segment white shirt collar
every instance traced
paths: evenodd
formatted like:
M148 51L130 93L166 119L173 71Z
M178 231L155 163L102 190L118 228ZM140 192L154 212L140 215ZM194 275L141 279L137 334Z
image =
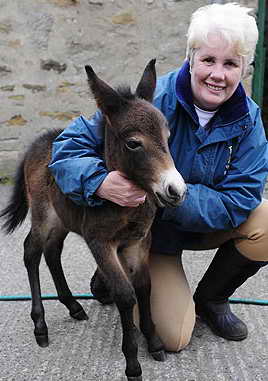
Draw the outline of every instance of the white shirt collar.
M198 116L200 125L203 127L205 127L218 110L210 111L204 110L200 108L194 104L195 109Z

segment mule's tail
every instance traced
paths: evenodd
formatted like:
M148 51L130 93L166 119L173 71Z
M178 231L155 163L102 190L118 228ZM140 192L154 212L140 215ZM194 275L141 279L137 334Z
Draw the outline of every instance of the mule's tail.
M0 217L2 217L6 220L2 227L7 234L11 234L25 219L27 215L29 207L27 202L26 189L24 177L24 161L23 159L17 169L15 177L15 183L11 197L9 202L6 208L0 211Z

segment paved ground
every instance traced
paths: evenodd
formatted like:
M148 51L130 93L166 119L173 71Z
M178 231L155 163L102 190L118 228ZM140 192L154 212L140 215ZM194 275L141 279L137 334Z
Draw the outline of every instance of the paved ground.
M121 331L118 313L114 306L101 306L94 300L81 301L90 319L85 322L78 322L70 318L65 308L57 301L44 301L51 345L43 350L36 345L32 332L33 327L30 317L30 302L0 302L0 381L70 381L74 380L101 381L124 381L124 361L121 351ZM169 354L166 363L157 363L147 354L144 341L141 336L139 356L143 369L144 381L268 381L268 307L238 304L233 306L233 310L247 322L249 330L249 338L242 342L228 342L212 334L206 326L197 321L191 342L187 348L178 354ZM22 245L29 228L29 220L11 236L7 237L0 231L0 295L29 294L28 282L22 259ZM79 237L70 234L65 243L63 261L70 287L74 293L89 292L89 279L95 268L93 261L84 243ZM190 284L194 288L212 257L213 251L199 253L187 251L183 257ZM251 279L234 295L238 297L263 298L268 299L267 283L268 279L268 271L264 269ZM46 265L42 261L41 270L42 294L55 293ZM4 207L10 193L10 186L0 186L0 210Z

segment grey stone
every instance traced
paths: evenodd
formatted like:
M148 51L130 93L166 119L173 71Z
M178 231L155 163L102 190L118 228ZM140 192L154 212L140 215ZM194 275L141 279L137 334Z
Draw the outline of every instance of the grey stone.
M8 67L5 65L1 65L0 68L0 76L5 76L12 72L12 70Z
M52 59L47 59L49 60L41 60L40 67L41 65L41 69L49 71L52 70L57 71L55 72L61 73L66 70L67 66L64 62L64 64L62 64Z
M31 90L34 93L42 91L45 91L46 90L46 86L40 85L24 84L22 86L27 89Z
M0 89L2 91L6 91L10 92L14 91L15 87L15 85L7 85L5 86L1 86Z
M95 0L88 0L88 3L91 5L103 6L103 4L104 6L103 1Z
M35 13L31 15L28 20L29 31L31 31L31 36L33 44L39 49L45 49L48 47L49 35L51 31L53 24L54 20L52 15L50 14L45 13L41 12L43 13Z

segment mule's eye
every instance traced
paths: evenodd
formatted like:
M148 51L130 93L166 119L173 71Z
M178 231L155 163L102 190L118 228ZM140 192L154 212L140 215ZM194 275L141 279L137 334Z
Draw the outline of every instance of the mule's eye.
M136 150L142 147L142 143L140 141L132 139L128 140L126 143L126 147L130 150Z

